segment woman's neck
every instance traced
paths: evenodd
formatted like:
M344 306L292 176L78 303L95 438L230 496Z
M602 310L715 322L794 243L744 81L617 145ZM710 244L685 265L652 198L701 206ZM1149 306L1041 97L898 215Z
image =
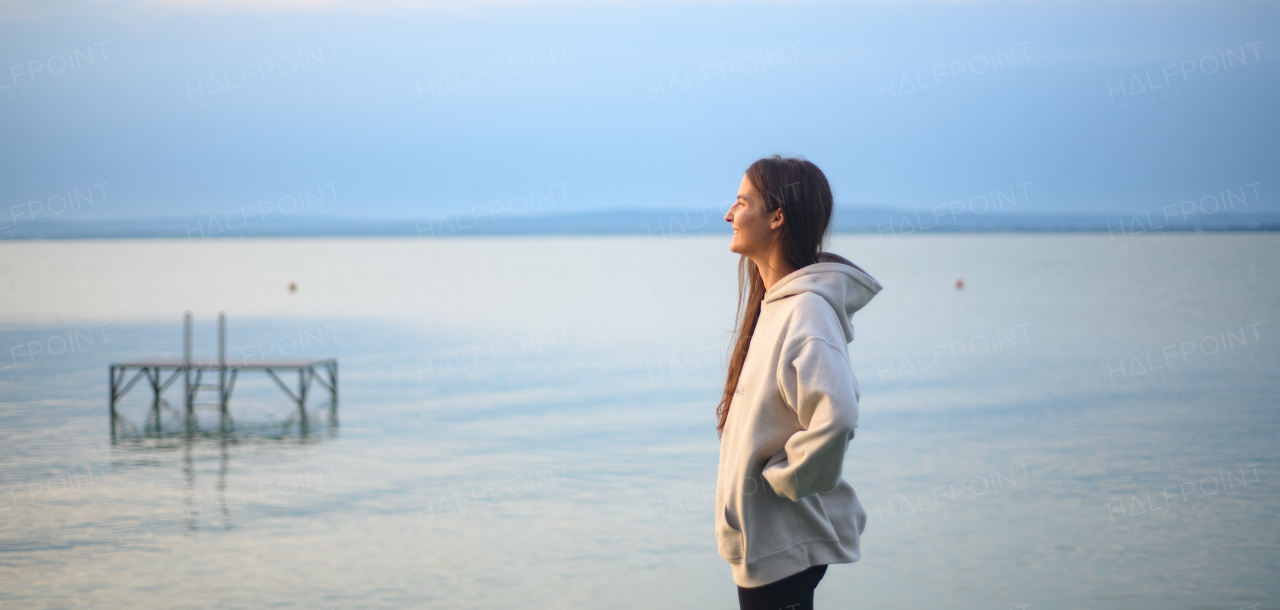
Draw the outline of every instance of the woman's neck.
M761 276L762 281L766 291L770 289L779 280L796 270L787 262L785 257L779 251L775 250L766 257L766 264L762 264L762 261L755 261Z

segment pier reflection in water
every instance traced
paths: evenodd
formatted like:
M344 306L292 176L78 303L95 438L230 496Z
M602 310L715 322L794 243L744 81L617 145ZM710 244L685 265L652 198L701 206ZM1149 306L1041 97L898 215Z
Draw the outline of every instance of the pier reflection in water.
M122 417L116 419L111 442L112 461L118 467L129 463L180 467L183 478L182 490L188 530L216 529L231 530L235 525L235 516L256 505L267 506L274 500L305 490L332 485L337 480L333 465L310 468L246 486L230 485L237 456L247 452L277 454L290 448L317 445L336 438L338 431L336 415L307 416L305 411L295 412L282 422L234 421L229 413L223 412L212 418L189 417L166 401L161 401L158 408L148 412L147 421L138 427ZM326 408L321 412L333 414L333 410Z

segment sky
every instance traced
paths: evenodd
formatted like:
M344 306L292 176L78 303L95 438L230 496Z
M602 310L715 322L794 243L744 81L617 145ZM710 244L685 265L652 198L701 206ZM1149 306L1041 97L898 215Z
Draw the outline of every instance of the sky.
M643 3L497 0L473 3L256 1L116 2L0 2L0 214L8 224L42 220L187 216L223 212L302 213L363 219L411 219L485 206L514 213L727 207L747 165L770 153L804 156L827 173L839 205L922 208L1018 189L1017 212L1143 212L1191 201L1208 210L1280 212L1280 102L1280 3L983 0L979 2L803 2L659 1Z

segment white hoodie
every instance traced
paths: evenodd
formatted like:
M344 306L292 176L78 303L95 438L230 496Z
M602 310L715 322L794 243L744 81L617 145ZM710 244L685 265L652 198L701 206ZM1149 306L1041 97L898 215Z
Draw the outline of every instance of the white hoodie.
M841 478L842 462L858 421L859 387L848 358L847 345L855 338L850 318L883 288L873 277L843 257L823 252L816 262L779 279L766 293L722 434L716 500L716 530L719 554L730 563L736 585L756 588L818 565L859 561L859 540L867 518L852 486Z

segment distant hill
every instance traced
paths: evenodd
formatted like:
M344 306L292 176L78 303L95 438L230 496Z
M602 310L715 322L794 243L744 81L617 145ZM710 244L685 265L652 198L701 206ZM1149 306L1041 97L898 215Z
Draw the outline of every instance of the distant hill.
M470 210L412 220L378 220L303 214L243 218L232 214L159 218L83 220L72 219L25 222L0 227L0 239L161 238L193 238L369 236L442 237L489 235L640 235L667 237L694 234L730 234L722 208L699 210L616 210L548 215L473 214ZM875 233L887 236L931 233L1085 231L1104 232L1119 236L1157 231L1280 231L1280 213L1231 213L1174 215L1166 220L1161 212L1103 214L1099 213L959 212L952 214L947 209L911 210L865 206L838 206L833 215L834 233Z

